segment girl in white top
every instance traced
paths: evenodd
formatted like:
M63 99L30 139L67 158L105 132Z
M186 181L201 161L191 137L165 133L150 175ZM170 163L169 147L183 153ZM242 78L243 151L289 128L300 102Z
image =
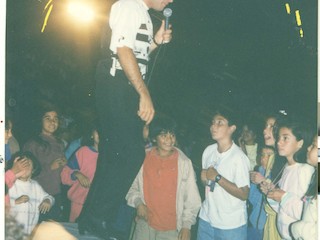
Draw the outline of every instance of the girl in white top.
M318 164L317 147L317 136L315 136L313 144L309 146L307 156L307 162L315 168L315 171L312 177L309 187L308 191L302 199L304 205L303 210L303 214L301 220L296 222L292 224L291 229L292 234L294 239L301 240L317 240L317 218L318 220L317 213L318 213L317 208L317 200L318 190L317 186L318 180L317 168Z
M38 221L39 217L39 213L45 213L49 211L51 207L54 203L54 198L43 190L39 183L31 178L34 174L37 174L40 169L39 164L31 153L26 152L24 153L19 153L18 157L29 160L29 165L25 170L24 174L17 179L14 184L9 190L10 204L10 214L16 219L18 223L24 225L24 233L30 234L36 225Z
M284 167L281 178L278 183L262 183L261 187L263 192L267 195L268 204L277 212L277 227L282 238L290 240L293 239L289 232L289 228L290 224L300 219L302 213L303 203L301 199L307 191L314 169L315 168L306 163L306 157L307 147L312 143L311 131L309 132L305 126L305 120L304 122L291 119L287 119L279 124L279 127L277 145L279 155L286 157L287 163ZM278 184L279 188L275 188Z

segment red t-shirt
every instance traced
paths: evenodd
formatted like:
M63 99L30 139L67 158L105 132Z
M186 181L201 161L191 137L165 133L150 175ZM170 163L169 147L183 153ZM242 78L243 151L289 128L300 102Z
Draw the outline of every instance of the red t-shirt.
M146 156L143 167L143 171L144 195L146 204L148 208L148 224L155 229L161 231L176 230L176 194L177 188L178 166L178 151L174 150L173 154L167 157L161 157L157 154L157 150L155 148L146 154Z

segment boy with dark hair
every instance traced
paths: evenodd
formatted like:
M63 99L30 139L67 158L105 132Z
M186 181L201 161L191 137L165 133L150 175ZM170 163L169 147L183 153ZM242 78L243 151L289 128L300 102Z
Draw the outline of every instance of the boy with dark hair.
M202 164L201 179L206 186L206 196L201 208L199 216L200 217L198 231L198 240L221 239L228 239L247 240L247 216L246 201L248 197L250 184L249 175L249 159L237 145L233 141L232 137L236 129L236 120L234 112L227 110L217 111L213 116L212 123L210 129L212 137L217 143L210 145L204 150L202 158Z
M264 204L265 204L263 195L260 189L260 185L252 181L250 185L250 191L248 200L250 204L251 208L248 212L249 217L248 222L249 220L248 229L248 239L253 240L263 240L263 234L264 228L267 218L267 214L264 208ZM275 151L274 147L265 145L260 147L258 154L258 158L257 158L259 165L255 167L254 172L250 172L250 177L254 178L254 173L258 172L267 179L271 178L270 170L268 170L269 161L274 161Z
M129 206L137 208L137 220L135 230L133 234L133 239L138 240L148 240L163 239L174 240L178 239L183 240L190 240L191 236L191 226L196 223L196 218L201 205L201 201L191 160L187 158L183 152L174 146L176 141L175 134L175 122L168 118L158 118L153 121L150 126L150 137L154 144L152 148L147 150L146 157L143 164L126 197Z

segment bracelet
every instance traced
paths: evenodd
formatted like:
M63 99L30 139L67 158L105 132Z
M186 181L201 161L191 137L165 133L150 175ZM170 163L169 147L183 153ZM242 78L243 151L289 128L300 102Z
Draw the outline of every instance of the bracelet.
M158 47L162 44L158 44L155 40L154 38L154 42L157 47Z

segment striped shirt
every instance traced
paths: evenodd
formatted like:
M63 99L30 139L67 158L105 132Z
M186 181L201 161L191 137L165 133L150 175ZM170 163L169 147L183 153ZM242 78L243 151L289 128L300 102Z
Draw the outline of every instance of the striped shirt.
M143 80L147 72L147 66L149 59L149 52L150 46L153 41L153 25L149 14L147 5L141 0L119 0L112 6L110 16L109 22L112 33L110 48L112 52L112 58L113 62L110 71L111 76L115 76L116 70L123 70L119 62L117 54L117 48L126 46L132 49L138 63Z

